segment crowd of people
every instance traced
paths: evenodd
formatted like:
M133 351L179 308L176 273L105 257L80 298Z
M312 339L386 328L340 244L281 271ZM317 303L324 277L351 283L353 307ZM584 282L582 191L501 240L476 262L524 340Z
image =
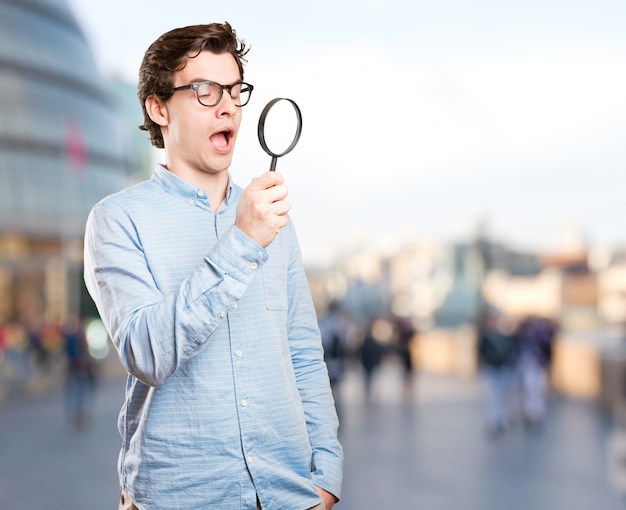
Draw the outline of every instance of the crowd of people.
M29 387L37 380L56 379L63 382L65 414L69 426L79 429L88 425L97 376L97 361L89 351L86 335L85 320L71 315L61 324L32 321L25 325L19 322L12 322L0 326L0 384L19 391Z
M415 365L415 344L418 338L418 331L408 317L393 316L389 317L381 316L372 317L366 324L360 324L351 318L338 301L332 301L325 312L320 313L319 325L330 379L337 407L341 407L340 396L337 390L349 363L360 365L362 374L365 399L369 401L372 396L372 385L376 374L384 359L390 356L396 356L402 368L405 395L409 396L412 390Z
M476 354L478 373L482 381L486 430L490 436L496 437L520 422L530 429L539 428L546 417L549 388L549 376L554 342L558 329L557 323L545 317L530 315L520 318L510 317L493 306L487 306L479 318L476 330ZM325 313L320 315L319 323L325 351L325 357L337 406L341 406L340 395L337 389L344 376L348 364L358 364L362 375L365 399L369 401L372 394L372 383L383 360L390 355L396 356L403 371L405 395L410 395L414 385L416 343L420 338L409 317L374 317L364 326L357 325L338 302L332 302Z

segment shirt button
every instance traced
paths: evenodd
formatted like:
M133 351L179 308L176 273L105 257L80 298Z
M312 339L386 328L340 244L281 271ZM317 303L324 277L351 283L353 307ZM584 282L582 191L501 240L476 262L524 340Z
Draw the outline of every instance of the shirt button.
M235 302L232 306L233 309L237 309L238 308L238 304L236 303Z
M253 262L250 265L250 269L254 270L257 269L258 266L257 263Z
M243 399L241 402L242 407L247 407L248 403L247 404L247 400Z
M202 197L204 196L204 191L202 189L198 189L197 192L197 196Z
M244 355L243 354L242 350L237 350L236 353L235 353L238 358L240 358Z
M253 458L252 456L247 456L247 462L250 463L252 462Z
M195 200L193 198L189 198L188 203L190 204L188 205L193 205L195 204Z
M220 314L220 318L224 318L226 316L226 312L224 311L223 310Z

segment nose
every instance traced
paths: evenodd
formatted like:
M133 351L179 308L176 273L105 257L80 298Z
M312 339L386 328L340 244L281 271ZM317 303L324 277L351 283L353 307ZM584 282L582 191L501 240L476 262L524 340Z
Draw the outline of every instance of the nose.
M236 114L239 109L235 104L235 100L231 96L228 90L224 90L220 101L217 106L219 116L225 115L232 116Z

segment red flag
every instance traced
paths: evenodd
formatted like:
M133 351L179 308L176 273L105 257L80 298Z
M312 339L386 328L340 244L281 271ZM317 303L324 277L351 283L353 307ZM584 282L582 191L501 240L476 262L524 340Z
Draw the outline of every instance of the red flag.
M82 176L87 164L87 153L80 124L74 118L70 118L65 121L64 129L65 149L70 173L76 177Z

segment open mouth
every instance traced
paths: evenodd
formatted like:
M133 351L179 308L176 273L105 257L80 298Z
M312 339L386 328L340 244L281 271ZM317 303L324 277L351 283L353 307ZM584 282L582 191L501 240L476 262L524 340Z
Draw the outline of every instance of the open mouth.
M210 138L211 143L218 149L224 150L229 148L230 142L231 138L232 140L233 132L229 129L225 129L227 130L220 131L213 134Z

